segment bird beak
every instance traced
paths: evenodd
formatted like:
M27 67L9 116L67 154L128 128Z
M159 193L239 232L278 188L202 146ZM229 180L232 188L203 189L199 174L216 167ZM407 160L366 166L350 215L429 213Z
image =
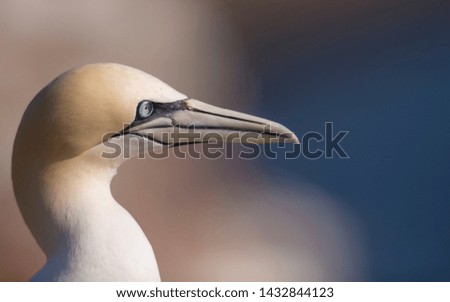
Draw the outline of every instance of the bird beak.
M290 142L298 144L299 140L294 133L282 125L269 120L246 114L214 106L192 99L178 101L176 105L157 104L160 108L158 116L146 122L135 126L131 125L127 132L131 134L140 135L148 139L167 146L176 146L186 144L209 142L213 139L215 143L219 141L226 142L257 143L259 144L281 142ZM164 105L169 107L164 111Z

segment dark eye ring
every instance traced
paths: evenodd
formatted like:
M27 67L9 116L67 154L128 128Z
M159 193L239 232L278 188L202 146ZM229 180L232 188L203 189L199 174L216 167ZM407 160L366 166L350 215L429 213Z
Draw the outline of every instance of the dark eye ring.
M144 100L140 102L137 109L137 114L140 119L146 118L152 114L153 112L153 103L147 100Z

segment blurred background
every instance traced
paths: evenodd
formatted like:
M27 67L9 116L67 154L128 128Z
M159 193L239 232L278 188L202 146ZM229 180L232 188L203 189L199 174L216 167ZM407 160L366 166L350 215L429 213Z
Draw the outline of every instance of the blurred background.
M34 95L57 75L72 67L95 62L117 62L141 69L161 79L188 96L217 105L262 116L283 123L300 136L309 131L324 132L324 122L334 122L335 131L351 131L341 144L351 159L308 159L204 160L171 158L166 160L131 160L122 166L112 185L113 194L135 217L153 244L163 281L450 281L450 34L449 1L360 0L234 1L124 1L96 0L69 2L48 1L0 0L0 7L0 204L0 281L26 281L44 264L45 258L24 223L14 199L10 175L10 161L14 136L23 112Z

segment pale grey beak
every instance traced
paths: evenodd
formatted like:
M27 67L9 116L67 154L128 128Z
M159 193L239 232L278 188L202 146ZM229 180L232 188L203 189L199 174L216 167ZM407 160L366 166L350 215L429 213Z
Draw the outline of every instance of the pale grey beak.
M154 117L145 122L134 125L130 125L126 132L132 134L140 135L164 145L175 146L184 144L208 142L215 141L249 143L256 143L261 144L266 143L285 142L300 143L295 134L287 128L280 124L275 122L254 116L214 106L192 99L188 99L176 102L178 104L157 104L158 109Z

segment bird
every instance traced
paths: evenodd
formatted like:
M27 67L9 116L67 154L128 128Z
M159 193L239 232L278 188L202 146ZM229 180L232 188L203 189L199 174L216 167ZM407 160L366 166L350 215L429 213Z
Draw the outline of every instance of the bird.
M95 63L73 68L58 76L36 94L24 112L15 137L12 158L12 178L15 197L25 222L39 246L46 255L46 263L29 281L161 281L158 265L150 242L134 218L112 196L110 184L119 166L129 158L136 157L143 147L130 137L137 137L153 148L172 148L187 143L203 143L197 136L188 136L182 144L162 133L174 133L177 127L202 135L212 131L225 143L232 132L257 134L256 143L263 143L260 137L269 137L275 140L295 143L299 142L294 133L280 124L258 117L218 107L187 97L152 75L135 68L115 63ZM130 150L130 156L104 156L111 153L111 143Z

